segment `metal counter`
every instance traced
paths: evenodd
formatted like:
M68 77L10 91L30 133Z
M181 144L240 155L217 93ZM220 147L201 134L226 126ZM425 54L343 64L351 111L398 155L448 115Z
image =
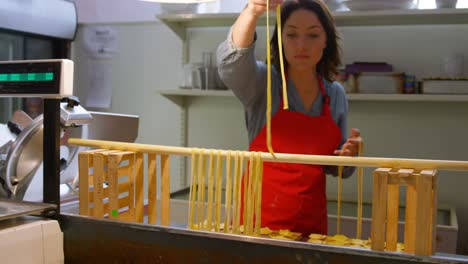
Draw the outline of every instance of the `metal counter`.
M60 217L61 228L64 233L64 250L66 263L212 263L263 263L267 264L278 263L379 263L468 263L468 257L453 255L437 255L429 257L419 257L402 253L382 252L344 247L278 240L190 230L172 227L165 227L142 224L128 223L62 213Z

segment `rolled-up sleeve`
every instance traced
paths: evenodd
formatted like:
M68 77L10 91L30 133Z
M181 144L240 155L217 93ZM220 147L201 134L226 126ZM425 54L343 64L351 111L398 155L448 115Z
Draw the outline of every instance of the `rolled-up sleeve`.
M264 89L261 89L262 83L266 82L264 74L259 73L266 70L262 62L256 62L255 53L255 40L249 48L238 48L232 40L232 29L231 29L226 40L219 45L217 51L217 65L220 78L229 89L236 95L247 110L252 107L257 99L262 96Z

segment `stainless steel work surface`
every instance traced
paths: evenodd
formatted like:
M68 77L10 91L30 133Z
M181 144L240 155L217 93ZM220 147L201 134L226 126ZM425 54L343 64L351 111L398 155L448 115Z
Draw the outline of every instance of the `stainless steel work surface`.
M56 205L50 204L30 202L13 200L11 199L4 199L0 198L0 220L8 219L18 217L18 216L29 215L39 214L46 211L51 210L56 208Z
M59 218L64 237L64 250L66 263L263 263L267 264L276 263L406 263L468 263L468 258L464 256L450 255L438 255L427 257L421 257L401 253L373 251L369 250L291 241L285 241L228 234L189 230L180 228L121 222L62 213Z

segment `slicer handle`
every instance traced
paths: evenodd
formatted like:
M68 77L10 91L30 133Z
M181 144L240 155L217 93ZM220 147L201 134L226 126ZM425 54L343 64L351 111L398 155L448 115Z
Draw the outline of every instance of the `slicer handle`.
M66 102L68 108L72 108L79 105L80 103L80 101L78 97L74 96L71 96L67 97L63 98L62 97L61 102Z

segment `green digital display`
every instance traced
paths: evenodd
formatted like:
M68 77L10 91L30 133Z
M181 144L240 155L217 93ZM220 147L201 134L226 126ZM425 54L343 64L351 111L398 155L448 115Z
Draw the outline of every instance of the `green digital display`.
M35 73L0 73L0 82L44 82L53 81L54 79L54 73L52 72L39 72Z

